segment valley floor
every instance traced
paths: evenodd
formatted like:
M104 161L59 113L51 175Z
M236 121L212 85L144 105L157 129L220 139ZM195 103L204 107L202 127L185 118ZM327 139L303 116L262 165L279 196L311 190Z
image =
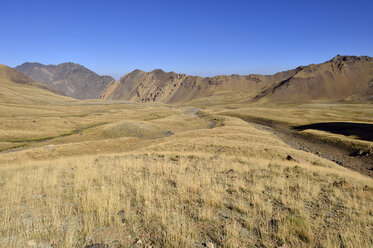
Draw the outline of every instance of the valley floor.
M328 121L338 122L373 123L373 105L310 105L277 107L246 105L224 107L196 105L192 107L160 104L138 104L126 102L75 101L63 103L34 105L3 104L0 108L0 206L0 247L373 247L373 181L371 177L343 167L334 162L307 151L295 149L267 129L250 122L291 127ZM356 157L369 159L373 142L358 137L311 129L297 130L300 135L356 152Z

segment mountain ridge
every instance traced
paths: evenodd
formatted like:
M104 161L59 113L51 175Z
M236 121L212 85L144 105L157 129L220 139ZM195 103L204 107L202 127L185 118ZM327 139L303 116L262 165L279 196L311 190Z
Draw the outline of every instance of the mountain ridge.
M338 55L333 58L322 63L303 66L269 75L254 74L244 75L221 75L209 77L192 76L180 73L168 72L158 69L147 72L138 69L126 74L117 81L111 84L101 95L101 99L121 99L142 102L160 102L171 103L186 102L198 98L210 96L219 91L235 92L242 91L257 92L250 102L303 102L315 100L328 100L332 101L351 100L370 100L368 96L373 95L373 87L370 82L373 78L373 58L368 56L358 56Z
M110 76L100 76L94 72L79 64L68 62L55 65L46 65L36 62L26 62L21 65L15 67L16 70L28 76L53 88L62 92L67 96L79 99L91 99L100 98L101 93L112 83L116 81Z
M137 69L124 75L117 81L109 86L104 92L101 97L103 99L111 99L115 100L122 99L143 102L159 101L172 103L175 102L186 101L201 97L207 96L221 90L259 90L269 83L279 81L288 77L299 70L298 68L269 75L253 74L245 75L239 75L235 74L229 75L220 75L212 77L208 77L192 76L180 73L170 72L166 72L160 69L157 69L147 72Z
M138 69L124 75L117 82L111 76L100 76L83 66L70 62L62 63L58 65L45 65L35 62L27 62L14 68L37 81L45 83L50 87L68 96L80 99L100 98L106 100L126 100L138 102L151 102L178 103L187 102L199 98L209 97L219 93L249 92L248 102L277 102L281 103L292 102L304 102L316 100L329 101L373 101L373 58L368 56L337 55L331 59L319 64L311 64L280 72L270 75L255 74L243 75L234 74L230 75L220 75L209 77L204 77L184 74L171 71L167 72L161 69L155 69L149 72Z

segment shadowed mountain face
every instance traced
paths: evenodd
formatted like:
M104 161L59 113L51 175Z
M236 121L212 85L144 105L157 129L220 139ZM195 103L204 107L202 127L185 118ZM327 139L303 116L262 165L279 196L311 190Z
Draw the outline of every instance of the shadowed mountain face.
M153 101L170 103L179 102L185 102L197 98L209 96L218 92L232 93L237 92L251 92L254 96L248 101L259 102L305 102L314 100L329 101L373 101L373 58L364 56L359 57L353 56L338 56L322 64L313 64L306 66L301 66L295 69L278 73L273 75L259 75L255 74L244 76L237 75L202 78L197 76L191 76L158 70L147 72L136 70L124 76L118 81L110 85L102 95L102 99L122 99L143 102Z
M38 63L28 63L28 62L14 68L17 69L16 70L34 79L35 80L46 84L52 88L60 91L67 96L79 99L89 99L100 98L101 94L109 85L115 81L111 76L100 76L84 67L78 64L70 63L64 63L57 65L45 65Z

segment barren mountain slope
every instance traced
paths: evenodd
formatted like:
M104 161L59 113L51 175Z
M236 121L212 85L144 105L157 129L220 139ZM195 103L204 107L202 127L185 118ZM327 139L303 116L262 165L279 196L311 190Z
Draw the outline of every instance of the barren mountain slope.
M196 76L190 76L183 74L178 74L174 72L165 72L159 69L149 72L145 72L140 70L136 70L124 76L118 81L112 84L102 95L102 99L120 99L131 100L139 102L149 102L153 101L171 103L188 101L196 98L208 96L219 91L259 91L271 83L282 81L292 76L299 71L299 68L287 71L268 76L254 74L245 76L236 75L209 77L205 78Z
M295 69L278 73L273 75L260 75L254 74L243 76L238 75L210 77L206 78L170 72L165 72L159 69L148 72L137 70L125 75L118 81L110 85L102 95L102 99L122 99L140 102L149 102L153 101L166 103L185 102L198 98L210 96L220 92L228 94L238 92L249 92L256 97L249 96L249 101L270 102L304 102L314 100L337 101L343 100L362 101L373 100L373 58L365 56L358 57L354 56L338 56L322 64L313 64L306 66L301 66Z
M319 100L334 101L347 100L364 101L372 99L373 91L373 58L365 56L358 57L354 56L342 56L338 55L331 60L321 64L312 64L306 67L302 67L300 71L293 76L279 83L272 84L253 99L256 100L274 102L301 102L313 100Z
M14 68L17 70L30 77L64 93L65 95L79 99L90 99L99 98L101 94L109 85L115 81L111 76L100 76L86 68L78 64L70 63L64 63L57 65L45 65L37 63L25 63Z

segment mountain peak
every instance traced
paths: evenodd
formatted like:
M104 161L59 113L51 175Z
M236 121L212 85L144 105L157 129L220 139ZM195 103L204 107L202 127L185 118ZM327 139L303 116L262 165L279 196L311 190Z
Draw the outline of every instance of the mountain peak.
M26 62L16 67L29 67L40 66L44 66L43 64L36 62Z
M162 74L167 73L161 69L155 69L151 71L151 73L158 74Z
M132 73L142 73L145 72L139 69L136 69L131 72Z
M57 65L45 65L38 63L33 63L27 62L19 66L15 67L16 70L32 78L37 81L44 83L68 96L80 99L87 99L100 98L101 94L109 85L115 81L111 76L101 76L81 65L71 62L62 63Z
M65 63L61 63L55 66L74 66L85 67L77 63L69 62L63 62Z
M335 56L335 57L328 61L329 62L338 62L336 63L346 62L351 63L359 61L373 61L373 58L368 56L359 56L343 55L339 55L339 54Z

